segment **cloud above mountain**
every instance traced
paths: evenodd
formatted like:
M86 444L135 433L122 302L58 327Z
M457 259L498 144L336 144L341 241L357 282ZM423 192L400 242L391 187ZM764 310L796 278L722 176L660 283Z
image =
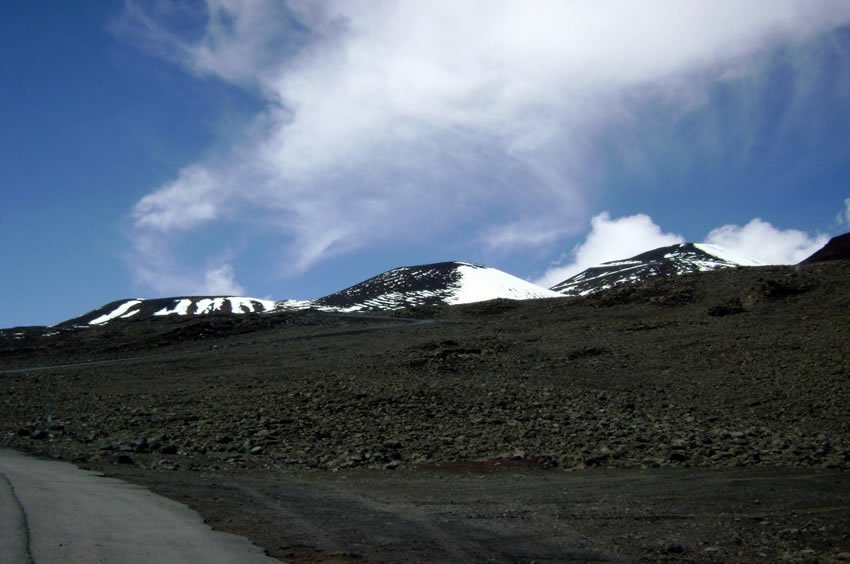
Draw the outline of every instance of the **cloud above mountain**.
M567 258L567 264L554 265L543 275L534 282L548 288L589 268L604 262L628 258L651 249L686 242L681 235L663 232L646 213L612 219L608 212L604 212L591 219L591 230L582 243L576 246Z
M830 238L826 235L811 235L796 229L779 229L757 217L743 226L727 225L714 229L706 236L705 242L721 246L733 250L737 254L753 258L764 264L797 264L824 246Z
M609 261L625 259L653 249L686 242L681 235L665 232L645 213L613 219L607 211L592 218L590 233L567 255L562 257L561 264L554 264L534 282L548 288L589 268ZM798 263L825 245L829 237L821 234L811 235L799 230L778 228L757 218L742 226L727 225L711 230L701 242L720 246L730 251L732 256L740 256L753 259L765 265L776 264L785 265Z
M354 250L386 244L414 230L424 236L456 229L487 247L510 253L552 244L581 232L591 212L593 139L613 123L628 122L646 99L662 97L683 107L702 104L704 85L753 71L753 57L776 45L800 41L850 21L850 3L834 0L691 1L649 0L619 2L616 7L595 1L356 1L209 0L187 33L185 9L163 8L162 3L130 1L112 27L115 33L199 76L214 77L257 94L265 110L231 142L229 152L186 165L180 173L139 200L133 209L134 269L140 281L169 279L198 287L222 277L206 275L219 269L238 288L231 262L221 262L196 275L172 270L181 260L161 261L161 253L176 254L177 241L199 237L221 223L270 232L281 247L280 272L301 273L320 261ZM627 224L651 234L646 215L612 220L606 216L594 228L613 228ZM716 235L745 244L762 232L748 228ZM675 236L659 232L651 236L666 242Z

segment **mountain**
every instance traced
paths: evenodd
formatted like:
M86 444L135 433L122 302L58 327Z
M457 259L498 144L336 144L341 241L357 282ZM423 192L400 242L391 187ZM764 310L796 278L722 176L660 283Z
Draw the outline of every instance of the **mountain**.
M562 296L557 293L525 281L494 268L462 262L444 262L432 264L396 268L336 293L314 300L295 300L275 301L246 297L224 296L200 296L151 299L131 299L112 302L85 314L59 324L57 328L67 328L105 325L114 321L219 314L265 313L309 309L331 312L367 312L396 310L411 306L463 304L500 298L519 300Z
M742 266L760 266L758 262L752 259L735 255L719 246L704 244L684 243L659 248L637 255L628 259L606 262L586 270L551 287L551 290L567 296L576 296L587 295L623 284L639 283L654 278Z
M118 319L140 319L156 317L220 314L237 314L266 312L276 310L277 302L246 297L233 297L198 296L151 299L133 299L114 301L90 312L59 324L60 327L77 326L94 326L103 325Z
M850 233L846 233L832 238L825 246L801 262L800 264L808 264L812 263L836 260L850 260Z
M518 300L557 297L561 295L496 269L481 265L462 262L442 262L430 264L395 268L343 290L316 300L312 303L320 310L343 312L396 310L411 306L472 303L500 298Z

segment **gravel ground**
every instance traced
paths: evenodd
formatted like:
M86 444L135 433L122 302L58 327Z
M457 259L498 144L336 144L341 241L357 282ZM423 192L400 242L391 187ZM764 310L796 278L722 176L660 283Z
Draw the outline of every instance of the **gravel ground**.
M377 319L306 312L240 319L162 320L41 337L36 331L0 340L0 371L112 359L120 362L0 374L0 445L45 453L156 483L187 474L222 476L234 481L292 475L316 484L330 476L373 476L361 480L437 481L439 472L507 468L522 475L613 484L611 472L631 472L638 476L732 475L727 472L764 472L778 481L785 473L824 476L846 488L850 457L850 262L840 261L795 268L776 267L730 270L657 281L588 298L518 302L498 301L450 308L410 311ZM794 535L742 536L751 545L739 558L835 559L850 547L834 527L847 522L827 515L823 542L812 548ZM659 558L655 545L597 543L588 532L587 548L599 557ZM687 552L688 558L699 560L734 556L730 546L722 552ZM440 559L440 553L410 551L427 559ZM699 482L707 492L714 477ZM379 552L359 551L379 560Z

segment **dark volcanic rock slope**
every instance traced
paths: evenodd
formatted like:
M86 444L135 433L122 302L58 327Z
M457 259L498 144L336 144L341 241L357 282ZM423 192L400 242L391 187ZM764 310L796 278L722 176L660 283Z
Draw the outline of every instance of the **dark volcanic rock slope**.
M842 235L832 238L825 246L800 263L805 264L836 260L850 260L850 232Z
M655 249L627 259L607 262L595 267L590 268L553 286L552 290L568 296L588 295L620 285L641 283L654 278L743 266L757 266L758 262L742 257L735 257L720 247L704 244L684 243Z
M216 468L226 471L249 467L278 468L291 465L330 469L499 460L573 468L592 466L825 466L850 469L850 365L846 351L850 336L849 261L836 261L800 267L725 269L698 275L659 278L644 284L623 286L582 299L487 302L442 308L433 323L392 322L361 317L298 312L298 318L309 325L293 325L295 313L240 317L239 334L209 330L227 317L167 318L161 322L109 326L44 340L51 348L0 352L0 370L127 356L126 363L65 366L52 370L23 371L0 376L0 444L28 450L45 450L80 459L131 460L146 467Z
M575 539L610 535L625 561L846 562L847 556L846 471L850 470L850 260L789 267L730 268L693 275L663 277L574 299L488 302L440 308L429 322L305 311L233 316L163 316L140 323L117 323L40 338L36 335L0 344L0 371L30 367L0 375L0 445L132 473L170 486L162 492L206 510L203 517L242 535L265 527L267 543L283 560L420 561L479 561L490 552L369 558L367 535L336 536L354 520L377 533L372 542L388 545L387 522L408 524L412 546L449 546L490 541L481 531L509 530L492 561L588 559L561 550ZM419 505L347 486L362 477L375 481L377 491L391 492L401 481ZM537 541L548 542L556 530L570 538L547 558ZM320 545L315 536L331 539L305 556L289 548ZM541 489L537 502L530 501L530 483ZM640 468L639 472L609 472L605 467ZM534 471L542 466L583 472ZM541 519L553 521L555 529L538 528ZM269 511L286 513L284 521L269 518ZM121 356L123 363L89 363ZM454 529L461 514L470 527ZM719 482L697 476L729 476ZM330 489L343 500L332 504ZM307 520L307 503L317 517Z
M313 306L319 309L335 311L387 311L409 307L462 304L497 299L525 299L561 297L556 293L495 269L481 265L459 262L443 262L438 263L397 268L383 273L349 288L314 301Z

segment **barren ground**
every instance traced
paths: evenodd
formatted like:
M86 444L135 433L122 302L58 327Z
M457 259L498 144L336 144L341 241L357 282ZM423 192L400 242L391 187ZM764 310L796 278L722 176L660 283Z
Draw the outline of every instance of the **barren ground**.
M312 561L383 560L510 560L527 561L672 559L706 561L787 559L805 561L850 559L850 479L850 263L840 261L793 268L740 269L665 280L584 299L486 303L369 318L304 312L256 317L139 322L43 337L18 335L0 343L0 445L68 459L145 485L196 508L216 527L245 534L278 558Z

